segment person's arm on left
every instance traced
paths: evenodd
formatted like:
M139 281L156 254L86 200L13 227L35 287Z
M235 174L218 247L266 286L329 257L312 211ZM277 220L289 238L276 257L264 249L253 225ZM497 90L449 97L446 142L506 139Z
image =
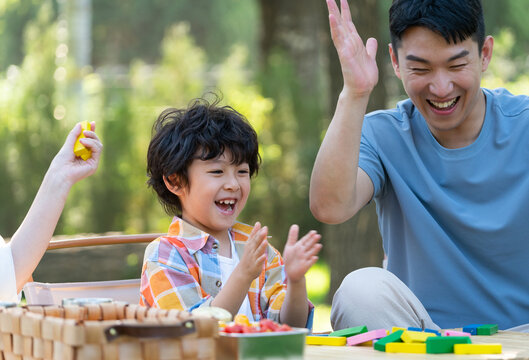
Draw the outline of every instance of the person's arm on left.
M288 239L283 254L283 258L285 266L285 271L287 279L287 288L285 298L280 311L280 322L296 327L305 327L306 325L309 313L309 306L306 285L305 274L309 269L318 259L317 255L323 246L318 242L322 236L313 230L308 233L298 241L299 227L296 225L292 225L289 230Z
M68 195L72 186L80 180L94 173L97 169L103 145L95 133L95 123L91 122L91 131L84 131L85 137L79 141L92 152L91 157L86 160L76 157L73 152L74 144L81 131L81 124L76 124L67 137L65 143L50 164L35 198L24 220L11 239L10 244L15 270L17 291L20 292L38 264L47 248L65 204Z

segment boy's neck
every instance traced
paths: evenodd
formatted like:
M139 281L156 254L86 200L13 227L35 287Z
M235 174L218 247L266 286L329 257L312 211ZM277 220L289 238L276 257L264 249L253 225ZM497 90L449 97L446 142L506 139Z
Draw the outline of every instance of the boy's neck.
M221 256L228 258L232 258L231 245L231 243L229 235L229 230L225 232L224 236L220 236L216 239L219 241L219 250L218 254Z

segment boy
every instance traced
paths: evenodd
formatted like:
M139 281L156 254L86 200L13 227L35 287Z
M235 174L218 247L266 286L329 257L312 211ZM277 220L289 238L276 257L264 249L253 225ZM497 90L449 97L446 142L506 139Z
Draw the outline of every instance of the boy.
M515 96L503 89L489 90L480 87L481 77L492 57L493 38L485 35L482 6L480 0L394 0L389 12L391 40L389 51L394 71L409 97L392 109L365 114L370 94L379 77L375 58L377 43L372 37L364 45L353 24L346 0L341 0L341 12L333 0L327 0L332 37L340 59L344 83L334 116L318 153L311 180L311 211L321 221L338 224L353 216L369 201L375 199L388 270L377 268L361 269L347 275L332 301L331 322L335 329L363 323L374 328L397 326L456 328L469 324L496 323L502 329L527 330L529 321L529 277L525 274L529 257L529 160L529 97Z
M214 306L224 308L232 314L244 314L254 321L266 318L298 327L310 326L312 305L308 302L304 274L317 259L317 254L321 248L320 235L312 230L297 242L299 229L295 224L290 228L283 258L267 241L267 227L257 222L253 228L235 221L245 205L250 191L250 178L257 173L260 161L256 133L241 114L229 107L222 107L197 99L185 110L167 109L160 115L153 128L154 134L149 146L147 158L148 183L156 192L162 205L171 216L177 214L170 226L168 234L152 242L146 249L141 280L141 304L161 308L176 308L190 311L201 306Z

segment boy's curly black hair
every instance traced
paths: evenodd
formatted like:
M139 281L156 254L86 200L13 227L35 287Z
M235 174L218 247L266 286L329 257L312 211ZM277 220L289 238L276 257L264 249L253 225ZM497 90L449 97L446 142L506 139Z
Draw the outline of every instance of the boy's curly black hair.
M194 159L209 160L221 156L225 150L230 150L234 164L248 163L251 176L257 174L261 159L259 153L257 135L244 116L229 106L219 106L220 99L218 97L211 104L203 98L194 99L186 109L168 108L161 113L152 128L152 135L147 154L147 164L148 186L153 188L166 212L171 215L181 215L182 208L178 197L168 190L164 182L164 177L168 178L175 174L180 186L189 186L188 169Z

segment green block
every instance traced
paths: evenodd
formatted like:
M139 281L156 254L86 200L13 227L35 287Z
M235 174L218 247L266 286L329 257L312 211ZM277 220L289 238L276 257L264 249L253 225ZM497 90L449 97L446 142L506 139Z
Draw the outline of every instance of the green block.
M385 351L386 344L394 342L402 342L401 337L402 333L403 335L403 330L399 330L397 331L392 333L385 337L380 339L375 342L374 343L374 349L380 351Z
M363 333L367 332L367 327L365 326L359 326L355 327L338 330L330 333L329 336L342 337L348 337L357 335Z
M485 324L487 325L483 325L477 328L477 335L492 335L498 332L498 325L496 324Z
M426 353L434 354L447 353L454 353L454 344L470 344L471 342L470 337L466 336L437 336L433 337L429 337L426 341Z

